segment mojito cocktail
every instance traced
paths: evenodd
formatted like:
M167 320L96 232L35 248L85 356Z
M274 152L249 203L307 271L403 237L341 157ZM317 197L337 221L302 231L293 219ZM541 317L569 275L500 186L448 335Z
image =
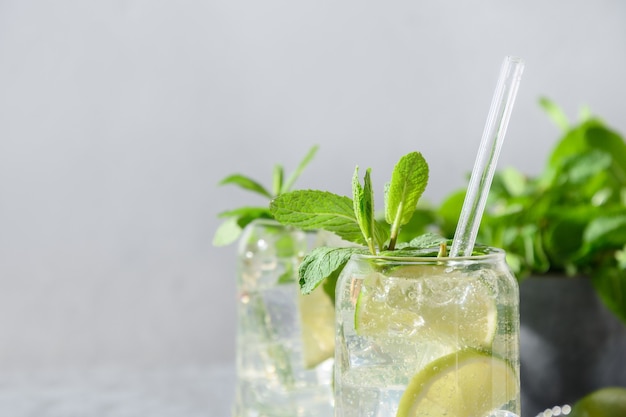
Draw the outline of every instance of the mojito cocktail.
M469 257L436 257L436 252L417 258L387 257L354 255L347 264L338 280L336 296L335 417L343 417L434 416L463 417L514 417L520 415L519 388L519 295L517 282L506 265L504 252L496 249L483 248L483 254Z
M239 246L237 365L237 385L234 417L322 417L332 415L332 398L331 381L334 345L334 308L332 302L322 289L306 296L301 294L297 278L297 268L304 255L315 241L311 235L279 224L270 220L256 220L245 229Z

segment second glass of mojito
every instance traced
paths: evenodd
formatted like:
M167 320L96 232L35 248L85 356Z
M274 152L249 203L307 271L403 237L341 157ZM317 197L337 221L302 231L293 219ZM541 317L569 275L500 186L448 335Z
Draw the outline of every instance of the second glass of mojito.
M297 268L304 255L320 237L316 234L308 234L290 227L283 226L274 221L258 219L247 226L240 240L238 267L238 293L237 376L236 400L233 409L233 417L323 417L331 415L333 402L331 389L334 343L334 309L331 301L321 287L312 294L302 296L297 280Z
M423 256L413 258L354 255L344 269L336 284L335 417L431 416L466 417L516 417L520 415L519 346L519 292L517 282L506 264L504 251L482 247L475 250L478 255L466 257L437 257L437 250L425 251Z

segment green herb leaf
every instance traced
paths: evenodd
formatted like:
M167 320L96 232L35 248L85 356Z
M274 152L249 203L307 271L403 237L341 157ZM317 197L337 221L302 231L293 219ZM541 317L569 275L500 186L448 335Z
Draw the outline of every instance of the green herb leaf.
M604 304L626 325L626 269L622 268L615 262L608 262L601 267L594 270L591 279L594 286Z
M245 189L259 194L263 196L268 198L272 198L272 194L259 183L248 177L240 174L234 174L227 177L220 181L219 185L223 185L232 184L237 185Z
M389 238L390 232L387 224L376 219L373 224L374 238L377 243L379 250L381 250L385 247L385 243Z
M451 237L454 235L459 217L461 212L466 193L465 188L454 192L447 196L436 211L436 215L439 219L439 227L443 236ZM494 183L496 182L494 177Z
M330 299L333 305L335 304L336 298L335 290L336 288L338 278L345 266L344 264L331 273L322 283L323 289L325 293Z
M257 219L271 219L272 217L270 212L268 208L262 207L243 207L236 209L232 210L221 213L218 217L235 217L238 225L242 230L249 224L253 221Z
M274 166L273 177L273 194L276 195L280 194L282 189L283 185L284 170L282 165L278 164Z
M282 224L289 225L305 230L311 230L322 229L334 233L344 240L363 245L365 242L355 215L351 198L323 191L311 190L298 190L279 195L270 202L270 211L274 218Z
M615 257L617 262L620 269L626 270L626 243L623 248L623 249L616 251Z
M375 234L374 226L376 222L374 216L374 199L370 176L371 169L367 169L364 179L364 186L361 186L358 176L358 167L356 167L353 177L352 187L353 193L353 207L356 219L368 247L372 254L376 254L374 238Z
M622 137L616 132L609 129L603 125L592 125L586 132L585 139L589 148L601 150L612 157L613 163L612 172L622 183L626 183L626 143Z
M294 282L296 276L294 271L295 267L292 263L287 263L285 267L285 271L278 277L277 283L280 284L289 284Z
M218 214L219 219L220 218L235 217L240 218L244 218L248 217L253 218L272 218L268 207L259 207L245 206L239 208L222 212Z
M626 209L620 213L608 216L600 216L590 219L584 231L583 238L584 246L583 251L588 252L603 248L621 246L626 242Z
M579 251L583 242L583 232L589 219L590 211L586 208L570 207L554 207L551 214L546 212L546 222L543 241L545 249L552 261L552 266L563 269L569 264L573 264L572 260ZM537 236L529 235L524 237L532 242ZM532 233L537 233L537 227L529 229ZM534 245L528 247L534 249ZM533 259L528 259L529 263ZM530 252L529 248L526 252Z
M602 151L611 156L613 163L613 173L621 182L626 182L626 144L623 138L615 132L609 129L600 121L596 119L591 119L569 130L566 134L558 143L552 152L549 161L549 167L557 176L555 179L559 180L558 175L564 169L568 169L568 161L572 158L579 157L593 151Z
M568 130L570 125L566 115L561 108L552 101L545 97L541 97L539 103L541 106L556 125L564 132Z
M314 157L319 147L314 145L308 152L298 166L294 172L288 177L287 181L283 183L282 187L280 189L280 194L290 191L294 183Z
M566 160L561 169L560 178L561 181L567 181L572 184L581 184L589 180L594 176L610 168L612 164L612 159L611 155L599 150L590 150L585 153L574 155Z
M387 223L391 224L391 235L390 249L394 248L398 233L401 226L409 222L416 208L417 202L425 190L428 180L429 169L427 164L420 152L412 152L402 157L395 166L392 174L391 181L386 189L385 198L385 218Z
M318 247L309 253L304 259L299 268L300 286L303 294L307 294L311 292L325 279L332 276L336 277L346 264L353 254L367 254L367 250L363 248L351 247ZM334 293L332 297L334 300Z
M522 196L527 188L527 180L525 176L518 170L512 167L507 167L501 171L499 177L508 194L513 197Z
M431 248L438 247L442 243L451 243L449 240L435 233L426 233L416 237L406 244L401 247L408 248L420 250L421 249Z
M256 219L265 218L270 219L272 218L268 208L264 207L242 207L240 208L223 212L218 214L218 217L223 218L228 218L218 228L215 233L213 240L213 246L226 246L236 241L240 236L244 228L250 223Z
M236 217L232 217L221 223L215 233L213 240L213 245L218 246L225 246L230 244L236 241L240 236L242 232L242 228L238 225Z
M417 236L427 233L435 228L440 219L439 219L433 207L418 207L415 211L410 221L402 226L396 242L408 242ZM383 229L388 233L389 233L388 229ZM395 247L399 247L399 244L397 243ZM388 234L385 238L385 241L388 237Z

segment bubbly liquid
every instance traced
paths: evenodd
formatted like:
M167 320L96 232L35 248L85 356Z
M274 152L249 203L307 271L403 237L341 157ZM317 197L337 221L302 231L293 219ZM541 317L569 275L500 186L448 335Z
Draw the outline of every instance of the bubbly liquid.
M233 411L235 417L314 417L332 415L332 400L331 379L333 359L329 359L309 369L305 365L298 298L299 288L294 275L300 256L281 256L276 249L276 240L285 238L279 233L265 233L257 229L258 234L248 235L240 251L237 351L237 384L236 399Z
M506 270L451 271L441 267L418 268L398 276L384 276L352 261L340 279L337 289L337 335L335 399L337 417L372 417L395 416L402 396L412 378L438 358L469 348L485 351L511 362L513 369L519 369L518 336L519 319L517 314L518 296L516 284ZM508 389L518 393L516 398L507 404L488 404L492 411L484 416L512 417L519 414L519 385ZM503 388L494 383L494 390Z

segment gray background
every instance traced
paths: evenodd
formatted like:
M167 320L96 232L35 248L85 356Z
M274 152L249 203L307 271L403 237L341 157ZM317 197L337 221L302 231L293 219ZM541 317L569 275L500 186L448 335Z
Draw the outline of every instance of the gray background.
M431 165L431 181L424 198L436 203L446 194L463 185L473 163L502 60L508 54L524 57L526 68L499 166L513 165L528 173L538 173L559 133L536 103L543 94L558 102L573 120L585 104L617 130L625 133L626 3L620 0L574 1L285 1L4 1L0 1L0 369L7 371L46 369L83 369L106 366L137 368L229 364L234 358L235 302L235 245L216 249L211 244L219 212L246 204L264 204L263 200L233 187L217 187L220 178L237 171L269 184L273 163L283 163L289 172L312 144L320 144L319 154L297 185L348 194L354 165L371 168L378 197L398 157L414 149L422 152Z

